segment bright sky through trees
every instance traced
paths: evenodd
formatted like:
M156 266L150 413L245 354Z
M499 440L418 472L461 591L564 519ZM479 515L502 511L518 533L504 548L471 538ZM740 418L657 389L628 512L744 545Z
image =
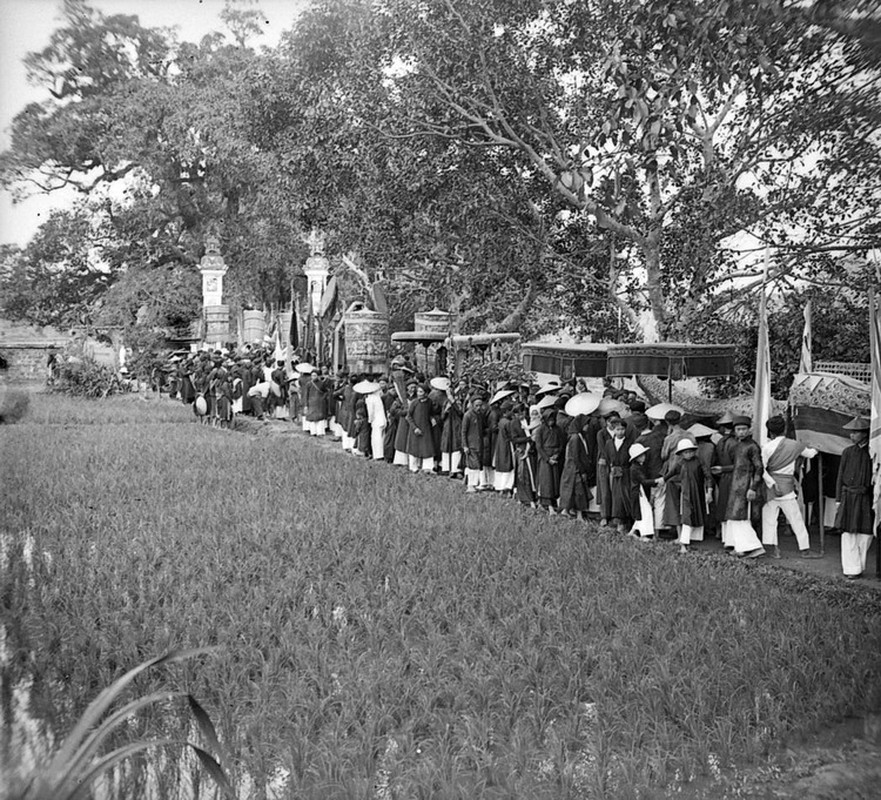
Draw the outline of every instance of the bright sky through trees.
M53 30L59 25L61 0L0 0L0 152L10 145L10 127L13 119L28 103L43 101L46 96L45 90L28 84L23 60L27 54L45 47ZM206 34L223 28L219 15L225 0L91 0L90 5L108 15L116 14L137 15L142 25L150 27L176 27L178 39L197 42ZM38 195L14 206L9 192L0 190L0 243L26 244L50 211L70 201L75 193L56 193L51 196ZM260 0L257 7L263 12L266 22L264 34L255 45L275 46L283 31L289 29L299 6L304 4L295 0Z

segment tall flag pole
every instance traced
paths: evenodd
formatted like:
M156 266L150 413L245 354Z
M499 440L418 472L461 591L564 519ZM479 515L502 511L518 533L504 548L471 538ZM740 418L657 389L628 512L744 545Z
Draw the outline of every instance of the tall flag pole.
M764 260L764 266L758 315L758 340L754 389L753 428L753 438L760 446L765 444L767 440L767 432L765 424L770 417L771 403L770 382L771 384L769 343L768 334L767 299L766 287L768 278L769 266L769 254L766 246Z
M811 301L808 300L804 309L804 323L799 371L801 374L807 374L813 372L812 357L812 337L811 316L812 310Z
M298 345L297 340L297 328L296 303L292 300L291 321L289 331L289 341L284 351L285 373L288 380L292 380L294 376L294 371L292 361L293 352Z
M871 378L871 405L870 434L868 446L873 466L873 505L875 530L881 522L881 319L874 287L869 287Z

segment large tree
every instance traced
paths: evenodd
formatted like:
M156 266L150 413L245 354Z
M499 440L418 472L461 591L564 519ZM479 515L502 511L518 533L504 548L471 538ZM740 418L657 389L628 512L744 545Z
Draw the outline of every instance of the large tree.
M253 93L248 113L256 143L267 152L275 152L284 169L289 207L305 226L317 225L328 232L330 250L349 254L343 261L358 275L361 289L380 278L388 290L398 325L418 310L435 304L458 311L465 329L534 331L565 326L556 295L567 291L574 295L584 286L588 273L571 280L575 250L596 247L606 253L603 233L587 236L559 218L565 200L548 193L533 169L526 169L515 152L501 148L476 148L456 140L407 132L390 134L385 122L400 112L404 101L389 80L382 49L371 39L372 11L365 3L317 4L301 17L275 61ZM609 302L602 278L591 287L599 303L583 304L593 309Z
M377 124L392 137L424 135L476 148L496 148L513 154L521 168L543 179L547 191L565 200L582 225L614 235L621 260L610 259L610 291L632 320L640 308L625 289L635 286L663 336L694 318L710 293L730 279L733 265L722 253L733 237L749 235L780 250L797 246L791 258L775 260L774 279L805 264L805 249L842 245L864 247L872 241L872 223L877 221L876 178L879 170L877 72L862 56L862 45L833 26L815 24L804 3L770 0L754 3L636 0L550 4L536 0L474 0L414 5L401 0L371 3L373 26L363 33L365 64L380 62L395 103ZM331 1L325 5L344 15L351 4Z
M271 154L258 151L247 136L248 125L241 112L264 57L246 44L254 29L252 11L229 2L222 15L236 43L219 33L208 35L199 43L178 42L170 31L143 27L135 16L105 15L80 0L64 0L61 24L44 49L26 58L30 79L48 89L49 99L28 106L14 119L11 147L0 156L0 182L19 193L35 189L50 193L66 187L78 190L102 235L94 237L89 259L102 275L123 275L132 286L153 282L152 293L164 291L171 306L181 284L168 276L189 269L194 276L206 234L214 227L220 232L231 271L228 282L232 304L279 304L287 300L297 259L303 252L299 229L274 194L276 167ZM107 319L114 296L132 296L122 289L108 297L101 314ZM44 239L53 235L50 228L39 235Z

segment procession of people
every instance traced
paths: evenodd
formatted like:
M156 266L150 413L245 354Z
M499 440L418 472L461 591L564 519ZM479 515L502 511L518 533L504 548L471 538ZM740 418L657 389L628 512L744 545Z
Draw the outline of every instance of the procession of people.
M787 422L781 415L766 420L767 443L761 446L752 438L752 419L727 413L709 425L666 403L650 406L634 392L607 386L600 392L589 392L583 380L552 380L540 385L530 380L499 381L490 386L470 376L427 378L405 356L394 359L388 374L330 374L329 367L276 360L270 352L249 348L240 353L219 351L175 355L171 360L170 395L192 404L199 420L229 428L238 414L289 421L313 437L331 436L348 453L423 473L461 480L466 494L494 493L550 514L595 521L638 541L674 540L682 554L694 543L715 537L722 549L742 558L781 557L777 528L781 511L795 536L800 557L816 559L797 494L800 470L817 452L786 436ZM851 580L863 576L873 531L871 462L867 451L869 420L857 417L845 426L853 443L843 455L838 480L836 526L842 534L842 573Z

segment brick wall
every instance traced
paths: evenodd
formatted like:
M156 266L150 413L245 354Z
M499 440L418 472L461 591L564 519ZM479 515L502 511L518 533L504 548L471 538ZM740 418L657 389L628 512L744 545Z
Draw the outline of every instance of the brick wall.
M16 383L20 382L35 383L45 383L49 375L47 363L50 353L59 352L60 348L48 345L31 346L23 345L0 346L0 355L7 361L7 369L2 373L7 382Z

